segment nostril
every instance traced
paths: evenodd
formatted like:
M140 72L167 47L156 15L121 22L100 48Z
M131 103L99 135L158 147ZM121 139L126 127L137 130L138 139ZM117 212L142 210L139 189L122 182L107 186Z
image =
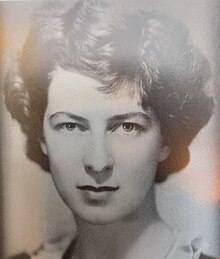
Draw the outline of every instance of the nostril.
M91 165L85 165L85 171L89 174L94 174L95 172L95 174L99 173L97 174L102 173L107 173L112 171L113 167L112 165L107 165L100 170L93 169L95 168Z
M112 170L112 166L110 165L108 165L104 167L103 171L106 172L110 172Z
M91 173L93 171L93 167L89 165L87 165L86 164L85 169L87 173Z

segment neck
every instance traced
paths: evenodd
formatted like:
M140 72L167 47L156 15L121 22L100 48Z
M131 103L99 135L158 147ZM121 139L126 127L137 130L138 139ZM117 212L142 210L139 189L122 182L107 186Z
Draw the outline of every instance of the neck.
M141 206L136 210L134 214L130 215L126 218L124 218L116 223L103 225L96 225L88 223L77 217L76 218L78 238L76 244L74 251L75 255L71 258L90 259L111 259L113 258L117 259L126 258L130 258L125 255L130 254L134 254L134 251L130 252L130 250L135 249L135 247L138 247L138 243L147 233L149 227L152 223L156 221L160 221L155 205L154 190L152 189L149 194L147 198L143 202Z

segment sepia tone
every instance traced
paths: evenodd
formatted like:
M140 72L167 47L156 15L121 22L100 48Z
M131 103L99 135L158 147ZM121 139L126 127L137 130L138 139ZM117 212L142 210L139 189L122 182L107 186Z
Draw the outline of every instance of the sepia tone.
M157 194L156 198L158 210L163 220L175 228L189 232L193 236L203 236L208 245L203 252L216 258L220 258L219 244L220 240L220 202L220 183L218 154L219 150L219 100L218 96L219 66L217 59L219 55L218 30L219 26L218 15L219 11L218 1L177 1L171 0L163 1L159 0L155 1L145 0L131 1L112 1L122 13L128 10L139 9L148 11L155 10L174 17L183 22L188 28L194 44L199 47L210 63L212 76L208 83L207 93L215 97L216 106L213 115L208 123L199 133L190 146L190 163L181 171L168 177L166 181L156 185ZM18 123L11 118L2 101L1 104L1 146L2 174L1 178L2 192L2 207L1 214L2 236L1 234L3 256L7 257L24 252L31 252L35 250L43 243L50 242L64 233L68 235L74 232L75 224L71 214L58 195L53 185L49 174L45 172L36 164L27 159L25 152L25 137L20 131ZM4 102L3 78L21 50L29 29L32 12L41 5L41 1L12 2L6 1L0 3L2 24L1 57L1 65L2 69L1 78L1 95Z

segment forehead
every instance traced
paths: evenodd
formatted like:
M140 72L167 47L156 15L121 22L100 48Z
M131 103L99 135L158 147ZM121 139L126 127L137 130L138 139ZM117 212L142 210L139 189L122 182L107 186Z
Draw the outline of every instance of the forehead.
M92 78L83 75L79 73L69 71L59 68L52 73L52 77L48 92L48 108L51 113L62 111L75 112L97 111L101 112L107 110L110 112L117 109L120 113L132 111L142 111L139 94L135 93L131 96L124 90L121 91L116 94L107 94L99 90L99 88L102 87L101 83ZM122 88L126 89L126 87Z

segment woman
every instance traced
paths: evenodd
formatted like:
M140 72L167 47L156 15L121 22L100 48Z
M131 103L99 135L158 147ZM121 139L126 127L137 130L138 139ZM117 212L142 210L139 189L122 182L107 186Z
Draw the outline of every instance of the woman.
M186 28L175 19L153 12L148 13L140 12L121 14L105 1L85 0L75 4L70 1L64 3L54 2L47 3L36 14L16 71L8 74L6 81L6 105L11 114L20 124L22 131L27 135L27 156L49 172L60 195L75 217L77 226L77 235L70 243L66 249L65 245L54 251L38 251L34 258L61 258L102 259L113 258L117 259L172 258L199 258L202 247L197 240L189 240L182 234L172 229L163 222L157 212L154 196L154 183L164 181L168 175L183 168L189 161L188 146L197 133L208 121L211 116L213 105L213 99L205 94L205 86L210 75L209 66L205 58L190 40Z

